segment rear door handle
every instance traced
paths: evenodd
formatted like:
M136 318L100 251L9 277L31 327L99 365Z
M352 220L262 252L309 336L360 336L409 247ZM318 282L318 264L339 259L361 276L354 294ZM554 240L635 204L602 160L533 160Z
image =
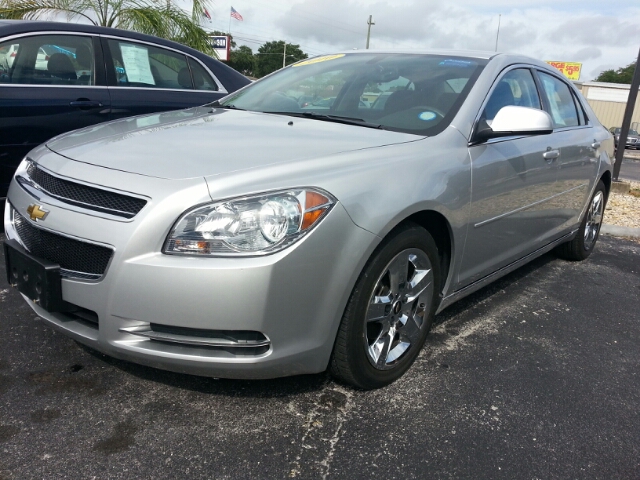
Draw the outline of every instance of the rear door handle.
M550 161L554 160L559 157L560 153L558 150L547 150L547 151L543 153L543 158L546 160Z
M76 107L81 109L98 108L103 106L101 102L88 100L78 100L74 101L71 101L69 105L73 107Z

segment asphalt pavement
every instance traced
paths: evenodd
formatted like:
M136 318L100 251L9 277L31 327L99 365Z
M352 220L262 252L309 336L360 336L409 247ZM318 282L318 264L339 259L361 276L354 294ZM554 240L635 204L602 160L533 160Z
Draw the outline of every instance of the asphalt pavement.
M401 380L382 390L363 392L341 386L323 374L264 381L220 380L169 373L109 358L83 347L45 325L5 281L4 260L0 262L0 479L59 478L204 478L227 479L265 478L508 479L640 479L640 243L602 236L592 257L581 263L565 262L548 254L442 312L418 361Z
M619 175L619 180L629 180L637 182L640 182L640 157L634 155L634 158L624 157L620 170Z

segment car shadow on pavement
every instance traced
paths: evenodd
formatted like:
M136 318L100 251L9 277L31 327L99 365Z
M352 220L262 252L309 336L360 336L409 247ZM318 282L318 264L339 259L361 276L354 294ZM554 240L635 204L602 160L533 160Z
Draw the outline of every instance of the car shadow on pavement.
M535 259L521 267L499 279L491 283L470 295L456 302L437 315L434 322L434 326L442 324L472 307L488 299L497 293L502 291L522 279L553 261L564 261L559 259L551 251Z
M95 358L123 372L148 381L160 383L169 386L205 394L222 395L233 397L255 397L274 398L322 390L332 381L329 375L325 372L318 374L294 376L263 380L242 380L206 377L163 370L117 359L101 353L87 346L77 343L78 347Z

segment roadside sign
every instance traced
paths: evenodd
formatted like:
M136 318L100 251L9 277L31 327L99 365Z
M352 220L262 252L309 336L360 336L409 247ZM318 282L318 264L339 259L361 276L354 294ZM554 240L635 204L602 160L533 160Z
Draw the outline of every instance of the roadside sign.
M211 45L216 53L219 60L224 61L228 61L229 57L230 45L229 36L210 36L210 41Z
M570 80L574 81L578 81L580 77L581 69L582 64L573 62L551 61L546 61L546 62L560 71L564 76Z

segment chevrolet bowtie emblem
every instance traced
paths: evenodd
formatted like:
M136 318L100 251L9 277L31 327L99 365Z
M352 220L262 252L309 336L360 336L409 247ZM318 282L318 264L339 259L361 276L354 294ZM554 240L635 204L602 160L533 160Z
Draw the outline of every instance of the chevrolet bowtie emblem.
M27 212L32 220L35 221L40 220L44 220L48 214L50 212L49 211L42 209L39 205L35 204L31 204L27 209Z

